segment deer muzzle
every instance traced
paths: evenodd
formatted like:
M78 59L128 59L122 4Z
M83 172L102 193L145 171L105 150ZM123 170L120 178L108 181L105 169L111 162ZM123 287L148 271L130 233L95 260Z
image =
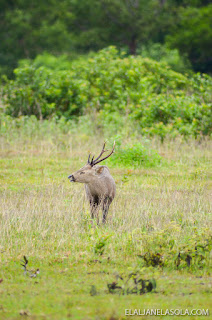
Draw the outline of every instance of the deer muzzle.
M69 175L71 176L68 176L69 181L71 182L75 182L75 179L73 175Z

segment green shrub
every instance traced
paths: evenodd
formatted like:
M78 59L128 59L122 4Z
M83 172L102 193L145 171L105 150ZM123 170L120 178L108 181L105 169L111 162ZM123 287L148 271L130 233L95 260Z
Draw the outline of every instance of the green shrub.
M57 57L51 54L47 53L42 53L44 54L39 54L33 61L29 59L24 59L19 61L19 68L24 68L24 67L33 65L33 67L37 68L41 67L45 67L55 71L62 70L67 70L71 68L71 62L67 55L62 55Z
M79 80L73 78L71 72L61 71L55 72L55 73L48 69L43 67L37 69L32 66L26 66L26 67L15 70L16 80L10 80L4 89L6 106L7 106L7 113L15 117L22 115L34 115L38 118L42 119L55 115L60 117L63 116L68 119L72 117L81 115L84 105L87 101L88 91L88 83L84 80L79 79Z
M143 134L152 135L159 135L162 139L168 134L174 136L178 134L196 136L200 134L207 135L211 133L211 103L212 81L209 76L196 75L191 79L170 69L167 65L149 59L145 59L140 56L126 58L113 47L101 51L92 57L82 58L71 63L69 70L53 70L49 67L37 67L28 65L15 69L15 80L7 81L3 89L3 97L6 108L6 113L15 117L22 115L34 115L41 120L55 116L70 119L87 114L94 114L99 127L107 131L109 126L117 131L127 124L132 128Z
M116 166L126 167L133 168L131 167L137 168L142 166L146 167L150 167L154 166L159 165L162 163L162 157L155 151L151 149L149 149L145 147L140 143L135 143L131 145L126 145L122 147L118 144L116 148L116 151L110 159L110 161L111 165Z
M142 57L146 58L150 58L159 62L163 62L170 66L173 70L177 72L188 73L192 73L192 67L187 57L181 56L178 49L170 49L165 43L164 45L160 43L149 43L148 45L144 46L142 46L142 49L138 50Z
M201 230L197 230L193 236L189 235L182 239L177 239L176 234L173 236L179 227L175 222L171 222L164 230L155 231L154 236L144 233L142 239L143 244L144 248L143 253L138 255L139 261L142 265L150 267L168 267L172 269L181 269L188 268L194 270L203 269L209 266L211 261L212 239L211 235L206 233ZM167 230L172 226L172 232Z

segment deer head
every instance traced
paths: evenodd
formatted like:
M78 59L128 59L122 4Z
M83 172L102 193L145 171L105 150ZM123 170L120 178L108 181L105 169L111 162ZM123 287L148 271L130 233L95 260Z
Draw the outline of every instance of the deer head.
M103 144L103 146L102 150L99 155L95 160L93 155L92 159L90 153L87 162L87 164L80 169L69 176L68 177L70 181L71 182L90 183L101 174L104 168L104 166L95 166L99 163L110 157L113 153L115 148L115 141L111 152L105 157L101 159L101 157L104 153L108 151L109 150L105 150L105 147L106 143Z

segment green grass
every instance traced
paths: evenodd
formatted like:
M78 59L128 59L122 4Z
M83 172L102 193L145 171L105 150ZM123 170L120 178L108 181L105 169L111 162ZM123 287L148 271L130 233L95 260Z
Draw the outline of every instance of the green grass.
M161 163L148 167L119 167L108 161L108 165L117 185L117 194L109 212L107 224L99 227L91 224L88 204L85 198L83 185L69 183L67 176L86 163L89 150L97 154L101 148L103 138L86 135L66 134L58 136L52 133L48 138L18 136L10 139L8 134L0 139L0 273L0 314L0 319L98 319L125 319L125 309L206 309L210 309L211 290L210 245L202 251L195 251L195 245L206 246L211 237L211 146L211 142L206 140L198 143L193 140L186 143L180 140L166 141L162 144L154 140L148 142L146 148L150 147L158 152L162 159ZM115 273L127 276L130 272L139 271L144 279L155 279L157 284L156 290L140 296L132 295L121 296L108 293L107 284L115 281ZM147 252L154 254L159 253L163 262L161 266L147 266L142 256ZM40 273L34 279L25 274L20 264L24 254L29 260L29 269L40 268ZM193 257L189 268L183 257L177 269L176 262L178 254L183 252ZM103 250L94 250L104 238ZM96 287L97 295L90 295L92 285ZM195 316L188 319L202 319L208 317ZM174 319L179 317L168 316L164 319ZM142 320L148 317L137 317ZM125 143L132 143L129 139Z

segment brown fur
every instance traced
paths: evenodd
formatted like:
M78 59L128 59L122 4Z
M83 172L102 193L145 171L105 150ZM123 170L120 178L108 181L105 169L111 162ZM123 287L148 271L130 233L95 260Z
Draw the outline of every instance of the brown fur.
M116 190L115 182L109 171L108 167L106 166L92 165L89 163L83 167L69 176L70 182L75 182L84 183L85 187L86 195L89 201L91 210L91 216L92 218L96 217L98 223L98 211L101 207L103 213L102 222L105 223L109 207L115 196Z

